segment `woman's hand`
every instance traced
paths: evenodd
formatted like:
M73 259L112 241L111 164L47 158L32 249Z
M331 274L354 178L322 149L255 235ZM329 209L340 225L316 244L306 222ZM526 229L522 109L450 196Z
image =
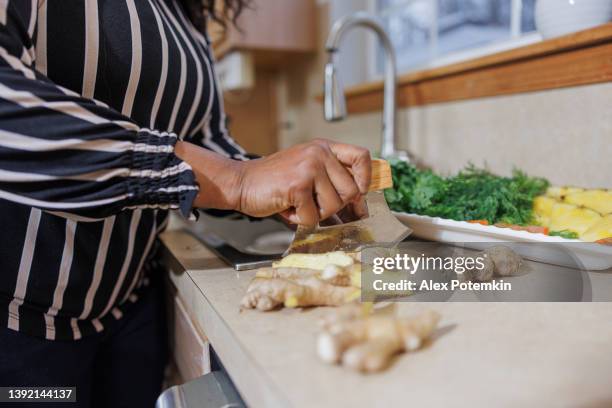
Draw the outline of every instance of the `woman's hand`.
M267 216L278 212L291 222L298 224L312 225L335 214L350 203L357 202L367 191L370 182L371 168L369 151L359 147L322 140L315 141L298 145L263 158L243 163L241 198L238 210L253 216Z
M233 209L252 216L262 217L279 213L291 222L306 225L312 225L335 214L349 204L359 217L365 210L361 198L367 191L370 182L371 168L369 150L360 147L323 140L316 140L280 151L264 158L243 162L232 161L184 142L177 143L175 153L192 166L201 189L194 205L200 207Z

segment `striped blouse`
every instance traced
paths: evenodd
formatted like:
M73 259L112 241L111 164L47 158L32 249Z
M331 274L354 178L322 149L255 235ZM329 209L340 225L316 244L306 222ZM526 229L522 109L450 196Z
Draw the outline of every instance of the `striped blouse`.
M174 145L179 137L235 159L243 159L245 153L228 134L208 40L191 25L177 0L0 0L0 326L49 339L76 339L103 330L110 319L120 319L147 284L146 266L157 236L167 220L167 209L179 209L187 215L198 189L190 166L173 155Z

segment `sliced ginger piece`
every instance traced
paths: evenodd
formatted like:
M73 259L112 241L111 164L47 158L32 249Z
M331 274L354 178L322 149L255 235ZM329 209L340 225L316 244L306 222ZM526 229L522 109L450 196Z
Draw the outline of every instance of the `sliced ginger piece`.
M314 277L337 286L347 286L351 285L352 279L352 275L350 270L330 264L323 270L304 268L291 267L261 268L257 270L256 277L263 278L280 278L292 280Z
M306 253L329 253L337 248L342 239L342 229L336 229L334 230L328 230L324 233L315 233L309 234L299 240L293 242L291 246L293 251L296 251L298 255L303 252Z
M319 254L301 254L297 253L288 255L279 261L273 263L273 268L285 267L304 268L308 269L323 270L330 264L345 268L354 264L355 260L352 256L345 252L341 251L336 251Z

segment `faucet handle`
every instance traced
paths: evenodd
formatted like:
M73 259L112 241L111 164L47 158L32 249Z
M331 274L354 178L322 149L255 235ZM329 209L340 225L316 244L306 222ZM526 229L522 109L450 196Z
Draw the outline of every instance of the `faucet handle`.
M326 121L336 121L344 119L347 115L346 110L346 104L343 87L340 80L336 66L335 66L330 57L330 62L327 63L325 67L324 92L324 113Z

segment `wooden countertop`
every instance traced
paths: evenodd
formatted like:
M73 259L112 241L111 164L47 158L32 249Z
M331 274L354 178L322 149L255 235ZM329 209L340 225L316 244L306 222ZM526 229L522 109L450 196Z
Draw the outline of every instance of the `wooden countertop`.
M245 401L252 407L371 407L378 406L451 407L612 407L612 303L400 303L399 313L408 315L427 308L438 310L443 316L435 340L421 351L399 357L388 370L380 374L364 375L321 363L315 355L316 321L326 310L322 308L303 310L283 310L275 312L239 311L238 303L255 271L236 272L228 267L187 231L166 231L161 238L166 248L166 261L171 271L171 279L211 343Z

